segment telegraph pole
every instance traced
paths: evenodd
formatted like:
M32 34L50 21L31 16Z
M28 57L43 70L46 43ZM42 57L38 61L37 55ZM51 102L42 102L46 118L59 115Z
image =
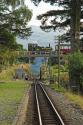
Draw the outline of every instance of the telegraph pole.
M61 39L59 35L58 44L58 88L60 85L60 45Z
M50 83L50 55L49 57L49 85Z
M42 78L42 70L40 65L40 81Z
M50 49L49 56L49 85L51 82L50 83L51 78L51 74L50 70L51 66L51 51Z

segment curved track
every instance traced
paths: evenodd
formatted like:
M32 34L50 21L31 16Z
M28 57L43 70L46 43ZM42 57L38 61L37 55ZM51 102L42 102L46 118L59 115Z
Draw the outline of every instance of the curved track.
M45 90L41 84L35 84L35 92L36 100L37 104L36 102L37 106L39 121L40 125L65 125L62 119L55 108L52 102L48 96Z

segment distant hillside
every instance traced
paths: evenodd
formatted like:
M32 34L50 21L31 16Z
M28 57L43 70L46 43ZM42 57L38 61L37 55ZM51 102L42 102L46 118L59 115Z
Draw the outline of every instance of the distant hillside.
M40 29L40 27L36 26L32 26L32 33L33 31L32 35L27 39L29 40L17 38L17 42L21 44L23 44L24 48L27 48L28 44L28 43L32 43L34 41L35 43L35 41L41 46L49 46L49 42L54 49L55 42L54 38L55 40L55 34L56 36L55 32L51 31L52 32L45 32Z

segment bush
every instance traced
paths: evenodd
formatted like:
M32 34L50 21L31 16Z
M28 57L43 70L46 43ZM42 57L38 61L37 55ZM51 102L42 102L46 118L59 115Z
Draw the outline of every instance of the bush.
M78 86L83 84L83 54L79 52L76 52L72 54L69 56L69 72L70 80L71 84L75 85L79 85Z
M75 52L74 54L70 55L69 59L69 63L72 64L70 66L72 70L82 70L83 68L83 54L79 52L77 53Z

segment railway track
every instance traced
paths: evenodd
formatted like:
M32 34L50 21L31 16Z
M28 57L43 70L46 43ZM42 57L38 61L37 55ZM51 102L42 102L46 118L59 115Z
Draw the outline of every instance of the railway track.
M65 125L65 124L62 119L61 117L55 108L52 102L48 96L45 90L42 85L43 84L38 84L40 83L36 84L35 85L35 96L37 107L38 116L39 124L37 125Z

